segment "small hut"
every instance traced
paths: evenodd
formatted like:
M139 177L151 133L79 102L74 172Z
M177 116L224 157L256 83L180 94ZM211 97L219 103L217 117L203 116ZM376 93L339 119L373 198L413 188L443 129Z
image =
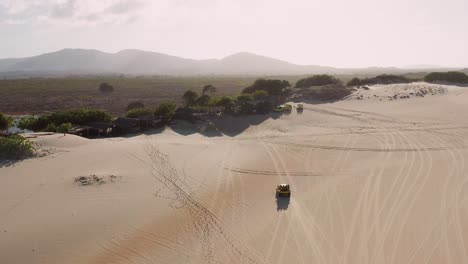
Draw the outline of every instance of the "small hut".
M83 137L90 138L94 138L104 136L108 136L111 134L112 130L112 125L111 123L103 122L91 122L81 126L76 126L71 129L69 133Z

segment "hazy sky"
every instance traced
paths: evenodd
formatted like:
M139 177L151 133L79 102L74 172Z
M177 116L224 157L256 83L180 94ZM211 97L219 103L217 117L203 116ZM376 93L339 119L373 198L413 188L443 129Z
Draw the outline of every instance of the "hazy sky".
M468 66L468 0L166 0L0 0L0 58L29 56L69 48L87 48L113 52L128 48L155 51L194 59L221 58L236 52L247 51L300 64L313 64L343 67L384 66L402 66L420 64L451 66Z

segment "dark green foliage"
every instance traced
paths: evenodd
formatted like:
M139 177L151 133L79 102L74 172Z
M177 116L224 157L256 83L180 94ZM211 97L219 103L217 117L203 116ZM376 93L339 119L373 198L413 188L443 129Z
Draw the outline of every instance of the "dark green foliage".
M240 113L243 114L252 114L254 111L255 107L252 103L246 102L242 102L240 105Z
M237 101L242 102L244 102L253 101L253 97L252 94L245 93L243 94L242 94L237 97Z
M256 113L261 114L265 114L271 112L273 109L273 104L271 102L267 101L263 101L256 104L255 107Z
M164 119L168 120L172 118L174 115L176 111L177 105L176 107L176 103L171 101L172 102L165 102L160 104L155 111L154 115L160 116Z
M462 72L432 72L425 76L424 80L427 82L444 82L460 84L464 84L468 83L468 75Z
M284 80L275 80L259 79L254 82L254 84L246 88L241 92L251 94L258 90L262 90L266 91L269 95L279 95L283 94L283 93L286 88L291 86L288 81Z
M332 85L330 86L325 86L313 88L308 94L308 98L321 101L327 101L340 100L347 96L351 94L351 90L346 87L342 85Z
M103 93L110 93L114 91L114 87L108 83L106 82L99 84L99 90Z
M188 107L194 105L195 102L198 97L199 96L197 92L190 90L189 90L185 92L182 97L184 101L186 106Z
M214 94L215 93L217 89L213 85L209 84L204 86L202 91L202 95L205 95L208 91L210 94Z
M151 111L147 109L141 108L135 108L130 110L126 113L125 117L130 118L135 118L143 116L150 114L151 114Z
M41 131L47 128L49 124L56 126L66 123L70 123L74 125L83 125L87 123L94 122L110 122L111 117L108 113L101 110L91 109L78 109L74 110L61 111L51 114L44 115L37 117L29 117L21 119L18 125L19 129L26 129L34 131Z
M13 159L23 158L30 157L34 155L35 149L32 142L29 140L20 136L13 135L6 137L0 137L0 158Z
M257 90L252 93L254 94L252 94L254 99L257 100L262 99L268 96L268 93L264 90Z
M205 94L202 95L195 100L195 104L199 106L207 106L209 104L210 100L210 96L209 96Z
M140 108L144 108L144 103L139 101L134 101L136 102L130 102L132 103L128 104L127 109L127 111L134 109Z
M298 88L307 88L313 86L319 86L328 85L341 84L341 81L335 77L328 75L325 74L321 75L316 75L302 79L298 80L295 87Z
M409 83L412 81L411 80L404 76L396 75L389 75L383 74L385 75L379 75L374 78L366 79L362 80L363 84L386 84L405 83Z
M57 132L57 126L53 123L49 123L43 131L48 132Z
M72 126L72 124L70 123L65 123L61 124L61 125L57 127L56 132L60 133L64 133L64 134L69 132L71 130Z
M232 98L225 96L224 96L217 102L217 106L223 107L225 112L232 112L232 109L234 105L234 100Z
M0 131L4 130L8 130L12 122L12 118L7 116L2 113L0 113Z
M19 120L17 124L17 127L23 130L27 129L32 127L37 120L38 118L32 116L30 117L24 117Z
M347 83L347 86L359 86L361 85L361 81L360 79L355 77L356 78L354 78Z
M348 81L347 86L356 86L365 85L384 84L389 84L406 83L410 83L411 81L410 79L404 76L398 75L388 75L384 74L371 78L364 78L366 79L353 78L349 83Z

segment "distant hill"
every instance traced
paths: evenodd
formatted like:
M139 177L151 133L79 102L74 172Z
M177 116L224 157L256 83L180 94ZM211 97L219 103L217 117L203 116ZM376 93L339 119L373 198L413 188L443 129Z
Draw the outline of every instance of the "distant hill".
M342 69L330 67L313 65L299 65L276 59L245 52L233 54L222 59L198 60L182 58L160 53L137 50L125 50L115 53L108 53L96 50L74 49L64 49L59 51L26 58L14 59L0 59L0 76L50 76L76 74L118 74L147 75L298 75L327 73L331 74L358 73L405 73L411 70L394 68L380 68L376 67L359 69Z

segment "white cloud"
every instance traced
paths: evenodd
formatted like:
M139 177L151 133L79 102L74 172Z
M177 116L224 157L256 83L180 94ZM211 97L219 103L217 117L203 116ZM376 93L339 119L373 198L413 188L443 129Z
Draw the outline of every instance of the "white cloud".
M455 65L466 64L468 55L465 51L468 44L468 37L466 33L468 0L352 0L137 0L0 0L0 32L10 37L0 43L0 57L34 55L67 47L90 48L113 52L128 48L133 48L157 51L192 58L218 58L240 51L248 51L303 64L320 64L346 67L376 65L434 64Z
M69 18L74 16L78 9L77 8L77 1L75 0L66 0L65 2L59 3L53 6L53 8L51 12L51 17L60 18Z
M88 0L0 0L0 23L8 24L11 23L52 23L56 22L73 24L94 23L121 23L127 21L131 21L135 20L135 14L144 8L147 3L143 1L121 0L104 0L102 1Z

